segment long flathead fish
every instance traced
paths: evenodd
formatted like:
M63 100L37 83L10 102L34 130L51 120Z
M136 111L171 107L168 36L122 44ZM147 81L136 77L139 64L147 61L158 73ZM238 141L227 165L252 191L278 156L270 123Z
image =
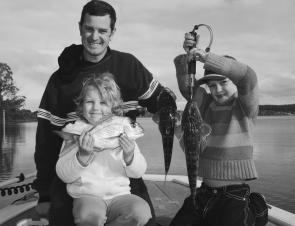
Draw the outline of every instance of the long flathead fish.
M182 113L181 125L183 132L182 140L183 142L186 160L188 177L191 194L195 206L195 201L197 185L197 181L199 162L199 156L205 147L206 143L206 138L211 132L211 127L207 124L203 122L198 106L196 101L190 100L186 105L183 114Z
M158 98L158 106L159 112L158 110L159 121L158 125L162 138L162 142L164 154L165 172L165 179L167 175L170 167L170 166L172 154L174 137L174 131L176 122L177 112L177 108L175 100L172 96L168 91L164 89L160 94Z

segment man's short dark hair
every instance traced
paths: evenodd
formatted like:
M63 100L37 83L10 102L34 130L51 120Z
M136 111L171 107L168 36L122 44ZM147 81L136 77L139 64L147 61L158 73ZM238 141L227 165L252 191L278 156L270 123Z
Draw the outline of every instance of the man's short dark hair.
M82 26L84 22L85 16L88 12L89 15L96 16L102 16L109 15L111 20L111 22L110 26L112 31L113 31L115 26L116 20L116 14L115 10L109 3L99 0L91 0L85 5L84 6L81 14L80 25L81 26Z

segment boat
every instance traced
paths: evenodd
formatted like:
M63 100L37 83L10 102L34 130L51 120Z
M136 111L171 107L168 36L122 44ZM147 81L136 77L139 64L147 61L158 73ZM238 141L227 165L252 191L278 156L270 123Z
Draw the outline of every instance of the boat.
M36 176L36 173L26 175L22 174L12 179L0 183L0 192L2 197L0 197L2 208L0 208L0 226L18 226L41 225L49 225L48 220L44 218L40 218L37 214L34 209L37 203L38 197L37 192L30 188L31 183ZM167 176L160 174L145 174L143 178L146 184L155 210L157 223L160 226L168 226L173 217L182 205L185 197L189 196L189 185L187 176L183 175L167 175ZM269 222L266 226L295 226L295 214L289 212L269 204ZM202 183L198 179L197 184L198 188Z

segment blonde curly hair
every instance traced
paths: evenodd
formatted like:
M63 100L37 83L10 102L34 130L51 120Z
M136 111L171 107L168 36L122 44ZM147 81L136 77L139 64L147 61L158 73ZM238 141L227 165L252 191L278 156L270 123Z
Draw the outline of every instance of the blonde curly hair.
M82 112L84 99L87 91L88 87L91 86L96 88L102 101L106 102L107 105L110 106L114 115L122 116L123 112L120 106L123 101L122 101L120 89L116 83L113 74L112 74L108 72L105 72L98 75L93 74L86 78L83 83L82 89L78 97L74 99L75 104L76 102L77 107L76 112L78 116L83 117Z

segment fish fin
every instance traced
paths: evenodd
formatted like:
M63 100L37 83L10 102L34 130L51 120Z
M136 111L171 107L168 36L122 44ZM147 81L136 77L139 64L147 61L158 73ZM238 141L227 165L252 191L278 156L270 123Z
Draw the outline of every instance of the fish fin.
M201 127L201 132L202 136L206 137L205 138L210 135L212 130L210 125L206 123L203 123Z
M157 113L153 114L152 119L156 124L159 124L160 119L158 111Z
M180 124L181 123L182 113L181 113L178 111L175 112L176 124Z
M202 138L200 144L200 153L202 153L206 146L207 145L206 138Z
M178 140L180 140L183 134L183 129L182 131L181 125L176 125L174 128L174 134Z
M103 116L100 120L95 123L95 125L93 125L93 127L88 131L93 133L97 130L100 129L101 124L112 121L113 120L113 116L114 115L111 114Z
M77 136L81 136L78 134L67 132L54 130L53 132L59 136L60 137L64 139L65 140L75 140L76 135Z
M205 148L207 144L207 138L211 133L212 129L211 129L210 125L209 125L205 123L203 123L200 129L201 131L202 136L201 134L200 147L200 153L202 153Z

